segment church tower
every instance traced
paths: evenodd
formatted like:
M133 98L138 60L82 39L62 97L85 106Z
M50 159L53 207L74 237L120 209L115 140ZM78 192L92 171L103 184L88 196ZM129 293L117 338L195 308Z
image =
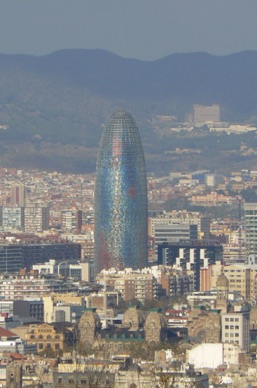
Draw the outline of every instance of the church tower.
M216 304L216 309L220 309L222 314L227 312L228 302L229 282L228 278L225 276L223 272L222 272L220 276L218 278L216 284L217 293Z

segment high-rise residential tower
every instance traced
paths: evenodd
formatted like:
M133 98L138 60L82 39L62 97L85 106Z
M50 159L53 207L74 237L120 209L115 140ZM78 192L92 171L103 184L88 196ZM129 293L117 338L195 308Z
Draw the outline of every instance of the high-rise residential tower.
M147 188L145 164L143 151L139 131L133 118L128 112L118 111L111 116L102 135L96 170L95 203L95 274L106 268L114 267L118 268L131 267L135 269L147 266Z
M252 202L254 203L244 203L244 207L245 229L245 240L247 259L251 258L256 264L257 252L257 202Z
M26 204L25 186L22 184L15 184L17 185L12 185L11 190L11 205L16 206L25 206Z

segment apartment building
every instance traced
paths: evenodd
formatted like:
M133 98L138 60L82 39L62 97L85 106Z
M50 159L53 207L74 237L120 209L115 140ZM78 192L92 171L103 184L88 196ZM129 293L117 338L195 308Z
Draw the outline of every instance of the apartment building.
M10 275L6 276L4 275L0 276L0 293L3 299L8 300L25 300L31 298L39 298L52 292L64 293L67 292L77 292L77 287L71 282L66 281L62 279L56 279L46 278L40 277L35 274L20 274L18 275Z
M82 212L81 210L73 209L69 209L67 210L63 210L61 214L61 221L62 229L73 232L79 233L81 232L82 222Z
M229 282L229 291L236 291L242 295L246 300L254 300L256 296L256 285L257 265L236 264L234 265L224 266L224 275L228 278Z
M2 229L6 231L15 229L16 230L24 230L24 207L0 207L0 226L2 226Z
M128 272L122 271L115 271L115 269L113 273L106 271L102 271L96 278L96 282L104 285L108 285L112 286L116 290L120 292L123 300L130 301L135 299L143 303L147 300L158 299L158 286L156 278L150 273L144 273L141 271L132 271Z
M257 203L244 203L244 210L245 230L245 234L246 252L248 258L251 255L256 256L257 254Z
M241 350L249 351L250 347L250 312L248 306L240 306L237 311L221 314L222 336L222 343L230 343L239 346Z
M24 229L25 233L36 233L44 231L49 229L49 207L33 206L28 206L30 207L25 207L24 212Z
M194 275L194 291L200 291L200 272L201 268L208 268L208 266L216 263L222 261L222 257L223 251L222 245L215 243L207 244L200 240L198 241L183 241L176 243L164 243L158 246L158 265L167 265L171 266L175 265L181 268L185 271L191 271Z

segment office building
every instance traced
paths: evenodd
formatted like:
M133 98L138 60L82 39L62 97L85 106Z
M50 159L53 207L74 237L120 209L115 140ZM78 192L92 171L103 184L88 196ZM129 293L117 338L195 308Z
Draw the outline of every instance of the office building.
M222 261L223 255L223 249L222 245L213 243L208 244L200 240L196 241L190 241L174 243L164 243L158 246L158 265L168 265L172 266L175 265L185 270L194 275L194 291L200 291L201 268L208 268L208 266L216 263Z
M22 250L21 245L18 245L11 244L7 245L0 245L0 273L13 273L18 271L22 268L23 264Z
M104 268L117 267L115 268L131 267L135 269L147 266L147 186L144 156L138 129L132 116L128 113L122 111L114 113L110 118L102 135L96 170L95 199L95 264L96 274Z
M18 244L0 244L0 273L17 273L21 269L25 267L29 270L33 264L44 263L46 260L55 259L57 264L61 262L68 263L73 260L79 260L81 256L81 248L80 244L73 243L37 244L28 244L24 243ZM71 269L70 275L75 274ZM78 268L77 267L73 267L74 270ZM81 271L84 275L84 270Z
M220 106L216 104L214 104L210 106L199 105L195 104L194 106L193 104L193 122L197 124L202 124L208 122L220 122Z
M58 243L28 244L21 244L20 246L22 251L23 267L30 269L33 264L44 263L48 260L53 259L59 262L63 262L70 261L76 259L80 259L81 255L81 245L76 243L67 242L63 243ZM16 271L19 269L17 267Z
M159 245L165 242L178 242L181 240L185 241L186 240L197 240L197 225L169 224L156 224L154 230L155 252L157 258L158 254L158 245Z
M13 314L22 318L34 318L39 321L43 321L44 319L44 304L42 298L29 298L31 299L23 300L14 300L13 303Z
M174 225L178 226L183 225L197 225L197 234L198 238L209 239L210 235L210 217L204 217L198 212L189 212L184 210L182 211L176 211L168 212L164 211L153 215L153 216L148 218L148 235L154 237L155 229L160 225ZM182 238L189 238L186 236ZM196 239L193 236L192 239Z

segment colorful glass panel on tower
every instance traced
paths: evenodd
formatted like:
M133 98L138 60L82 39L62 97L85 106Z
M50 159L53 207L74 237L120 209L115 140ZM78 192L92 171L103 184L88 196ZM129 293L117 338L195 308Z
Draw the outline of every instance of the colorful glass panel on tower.
M103 133L97 162L95 194L95 266L96 274L104 268L114 267L119 268L129 267L134 268L141 268L147 266L147 188L144 156L139 131L133 118L129 113L121 111L113 114L110 118Z

